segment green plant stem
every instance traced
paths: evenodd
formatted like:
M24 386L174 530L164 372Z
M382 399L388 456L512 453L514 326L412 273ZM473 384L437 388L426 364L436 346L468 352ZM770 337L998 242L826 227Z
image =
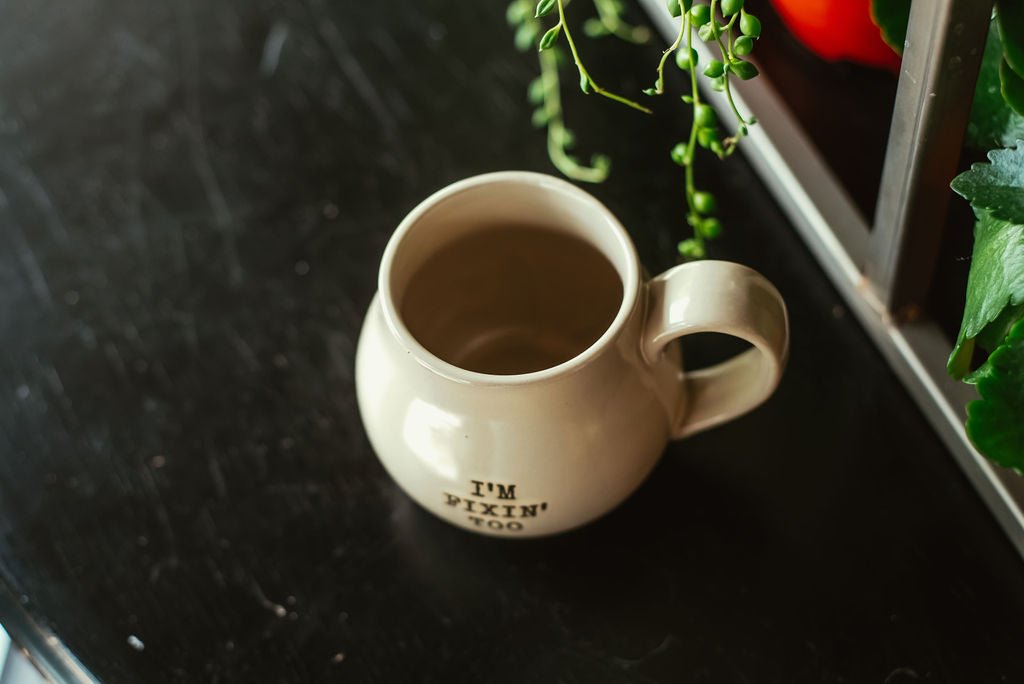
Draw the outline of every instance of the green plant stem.
M721 33L716 32L715 38L724 61L723 62L727 65L731 63L735 58L732 48L731 31L739 15L738 13L730 19L725 28L729 33L728 45L722 43ZM735 116L740 123L745 125L750 123L739 111L732 96L728 71L724 73L724 92L728 102ZM712 0L712 7L714 7L714 0Z
M634 26L622 21L614 7L608 0L592 0L598 14L598 18L609 33L625 41L637 44L647 43L650 38L650 30L643 26Z
M667 48L663 52L657 68L657 77L655 87L656 91L659 95L664 93L664 67L667 60L680 46L683 38L684 32L689 22L688 16L684 14L680 22L680 29L674 42Z
M696 192L694 178L694 159L698 130L698 124L694 116L684 158L685 164L685 193L688 210L688 222L694 230L694 239L703 250L704 240L697 228L699 217L693 205L693 199ZM694 109L701 104L696 71L696 65L692 65L690 71L692 105ZM692 45L692 22L689 13L683 13L680 38L685 30L687 47Z
M582 62L565 18L564 7L564 0L557 0L557 6L559 17L559 23L569 46L572 57L580 75L581 81L588 83L593 92L597 94L642 112L649 114L653 111L636 102L600 87L589 74Z
M552 49L538 52L544 95L544 108L547 119L547 149L549 157L555 167L567 177L581 182L594 183L601 183L608 177L608 165L583 166L567 154L565 148L566 130L562 113L560 94L560 86L556 53Z

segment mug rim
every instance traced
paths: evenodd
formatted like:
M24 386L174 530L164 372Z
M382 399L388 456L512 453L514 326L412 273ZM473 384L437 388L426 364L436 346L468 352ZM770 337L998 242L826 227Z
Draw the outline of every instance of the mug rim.
M421 365L443 377L460 383L495 385L519 385L551 380L572 373L589 364L618 336L635 307L639 293L640 277L639 260L633 243L623 225L606 206L588 192L563 179L547 174L529 171L499 171L468 177L439 189L422 201L404 217L390 238L385 249L378 274L378 289L385 321L390 331ZM588 205L604 218L604 228L611 231L620 254L625 256L621 300L615 316L599 337L580 353L554 366L526 373L510 374L494 374L468 370L443 360L420 343L405 325L394 301L390 275L395 256L404 238L427 212L443 201L479 186L509 183L541 186L569 196L574 200ZM606 249L589 242L607 258L611 259Z

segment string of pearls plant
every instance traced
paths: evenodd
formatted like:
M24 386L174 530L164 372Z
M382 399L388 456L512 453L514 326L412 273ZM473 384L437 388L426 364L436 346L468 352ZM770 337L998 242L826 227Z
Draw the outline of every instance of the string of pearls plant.
M669 60L689 75L689 91L679 97L693 110L689 138L676 144L669 153L673 161L683 167L687 217L693 235L678 243L679 254L689 260L706 256L706 242L718 236L723 228L717 216L717 203L712 193L698 188L695 179L695 150L698 145L723 159L731 155L756 120L741 113L734 102L731 83L735 77L745 81L759 75L756 66L744 58L751 54L762 29L758 18L744 9L744 0L711 0L707 3L691 0L667 0L667 11L680 20L677 38L662 52L653 86L642 91L648 97L665 95L665 67ZM586 68L566 17L567 0L514 0L507 8L507 20L515 29L515 46L522 51L537 47L541 74L528 87L528 98L535 107L533 125L547 128L547 149L552 163L564 176L581 182L598 183L607 179L612 163L606 155L594 154L586 164L571 153L576 138L564 121L559 67L571 59L579 77L579 88L585 95L598 95L648 115L652 109L635 100L602 87ZM583 22L583 31L590 39L612 35L633 43L645 43L651 36L647 28L629 25L622 17L625 8L621 0L592 0L596 15ZM710 80L710 88L724 93L731 110L735 133L726 136L714 108L702 100L698 85L698 53L693 47L694 36L716 48L720 56L702 67L701 74ZM556 24L545 27L547 17L557 18ZM561 46L562 41L568 48L568 58Z

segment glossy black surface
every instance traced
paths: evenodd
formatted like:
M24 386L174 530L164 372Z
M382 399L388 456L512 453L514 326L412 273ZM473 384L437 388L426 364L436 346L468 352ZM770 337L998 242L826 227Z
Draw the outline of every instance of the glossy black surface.
M703 170L699 183L719 193L728 230L712 256L747 262L774 281L790 304L792 363L776 396L755 414L672 447L647 484L620 509L588 528L553 539L511 543L472 536L431 518L395 488L369 449L355 407L351 374L356 337L386 239L403 214L436 188L461 177L504 168L549 169L541 135L531 128L523 93L535 70L533 56L514 53L501 6L487 3L180 2L162 4L110 0L94 3L2 3L0 7L0 582L7 597L0 617L16 634L50 629L102 682L293 681L416 682L1008 682L1024 680L1024 568L991 517L741 158ZM682 106L649 118L593 98L570 97L567 106L582 149L613 153L614 176L592 191L626 222L650 271L670 266L681 223L681 175L666 153L686 127ZM592 72L633 92L647 83L659 50L585 44ZM52 659L63 646L42 640L36 657Z

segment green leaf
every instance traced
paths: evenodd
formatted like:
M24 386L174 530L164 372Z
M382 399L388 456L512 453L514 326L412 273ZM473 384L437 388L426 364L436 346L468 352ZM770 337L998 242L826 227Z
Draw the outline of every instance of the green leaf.
M716 209L716 201L714 197L711 193L703 191L698 191L693 193L692 200L693 208L699 213L705 215L714 213Z
M535 14L535 18L541 18L551 13L556 7L557 0L539 0L536 6Z
M712 60L703 70L704 75L710 78L716 78L720 76L724 73L724 64L718 60Z
M514 0L507 6L506 13L506 20L510 26L515 26L521 23L528 15L529 10L525 3L521 0Z
M722 228L722 226L719 220L715 218L709 218L702 221L699 225L699 230L702 236L708 239L714 239L720 236Z
M1001 94L1008 105L1019 115L1024 115L1024 78L1011 68L1008 62L1004 59L1000 67L999 73L1001 85Z
M711 19L710 7L705 4L694 4L691 8L690 12L693 23L699 26L703 25L709 22Z
M699 104L694 107L694 118L699 128L709 128L714 127L717 123L717 117L715 111L710 105L704 104Z
M1020 140L1015 148L989 151L988 157L991 163L973 163L971 168L954 179L951 186L955 191L970 201L975 210L987 210L993 218L1018 224L1024 224L1024 140Z
M689 71L692 67L698 63L699 56L696 50L692 48L680 47L675 54L675 63L682 71Z
M871 5L872 20L880 29L883 40L899 54L902 54L905 43L911 3L911 0L872 0Z
M514 41L516 48L520 51L525 52L531 48L539 33L539 28L535 22L526 22L519 26L515 34Z
M1024 305L1024 225L996 219L985 211L980 211L975 227L972 261L968 279L964 316L956 343L946 368L953 377L963 378L969 371L975 340L987 327L1000 318L1006 308Z
M540 41L538 47L539 50L546 50L553 46L559 37L561 32L561 24L558 24L545 32Z
M538 76L530 82L527 90L528 100L531 104L539 105L545 100L545 85L543 77Z
M740 36L734 41L733 50L736 55L743 56L749 55L753 51L754 45L753 39L749 36Z
M988 150L994 147L1010 147L1019 139L1024 139L1024 116L1019 115L1008 106L1002 96L999 70L1003 55L1003 47L995 21L993 21L990 28L977 81L969 123L967 129L967 144L975 150Z
M754 38L759 38L761 31L761 23L755 15L750 14L743 10L741 16L739 25L742 34Z
M1004 58L1017 75L1024 78L1024 0L1000 0L997 4L997 15L1000 33L1004 48Z
M1003 343L1013 325L1024 316L1024 304L1016 306L1006 306L998 317L984 328L975 339L980 347L988 352L992 352Z
M580 73L580 87L581 91L585 94L590 94L592 91L592 83L589 78L585 73Z
M717 130L713 128L699 128L697 136L697 141L700 146L706 149L710 147L713 142L719 139L719 135Z
M743 0L721 0L720 9L724 17L730 17L736 14L742 9L744 4Z
M591 38L595 38L605 36L609 34L609 32L607 28L601 20L596 18L589 18L584 22L583 27L584 34Z
M680 166L684 166L688 163L687 146L684 142L678 142L670 151L670 156L673 162Z
M705 250L702 243L693 239L688 239L678 243L677 248L680 255L687 259L693 260L705 258Z
M752 63L740 60L736 60L729 64L729 70L736 74L741 80L749 80L757 76L759 72L756 66Z
M1019 470L1024 469L1024 321L1019 321L1012 329L1002 345L997 348L973 377L978 389L981 399L971 402L967 408L968 415L966 426L968 436L981 453L998 464Z

